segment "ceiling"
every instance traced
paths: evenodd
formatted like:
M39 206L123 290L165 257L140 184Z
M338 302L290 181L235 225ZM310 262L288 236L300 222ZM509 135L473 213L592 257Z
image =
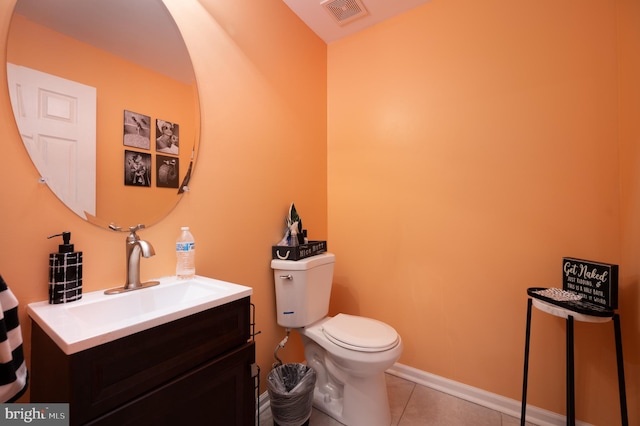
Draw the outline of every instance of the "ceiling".
M44 26L122 57L133 62L187 83L191 83L194 79L189 56L179 31L168 11L161 0L17 0L15 11ZM325 42L330 43L355 33L429 1L425 0L281 0ZM361 13L339 23L336 12L350 11L354 6L361 9ZM324 6L331 3L333 14Z
M332 42L353 34L425 3L430 0L281 0L286 4L321 38L328 44ZM359 7L363 7L365 12L355 19L351 20L345 19L341 25L336 18L335 10L347 12L354 11ZM324 5L331 5L332 14Z
M14 11L41 25L114 54L132 62L189 84L194 80L190 58L181 35L170 14L161 0L18 0Z

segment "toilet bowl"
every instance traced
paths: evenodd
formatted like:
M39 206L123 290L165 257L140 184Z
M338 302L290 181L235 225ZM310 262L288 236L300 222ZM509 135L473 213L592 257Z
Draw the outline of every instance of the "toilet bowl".
M298 261L272 260L276 290L276 301L278 325L296 330L301 335L307 364L315 370L317 379L314 391L314 406L347 426L389 426L391 419L384 372L399 359L403 347L401 338L391 326L374 319L341 313L331 317L327 316L335 256L329 252Z
M350 426L359 426L390 425L391 417L384 372L398 360L402 352L402 344L401 339L390 326L372 319L341 314L334 317L326 317L310 326L297 330L302 337L307 364L316 370L316 388L314 394L314 406L339 421ZM381 339L379 348L373 347L373 338L370 345L358 347L361 342L356 338L351 341L345 339L341 342L329 333L344 331L340 326L349 321L360 324L371 320L374 329L386 328L385 339ZM335 320L339 320L339 325L331 324Z

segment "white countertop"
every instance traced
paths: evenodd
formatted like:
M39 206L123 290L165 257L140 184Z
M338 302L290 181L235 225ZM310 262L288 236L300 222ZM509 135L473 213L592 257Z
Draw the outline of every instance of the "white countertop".
M80 300L61 304L50 304L46 301L27 304L27 313L65 353L69 355L105 343L246 297L252 295L252 288L219 280L198 276L190 280L180 281L174 276L159 278L159 285L119 294L105 295L103 290L85 293Z

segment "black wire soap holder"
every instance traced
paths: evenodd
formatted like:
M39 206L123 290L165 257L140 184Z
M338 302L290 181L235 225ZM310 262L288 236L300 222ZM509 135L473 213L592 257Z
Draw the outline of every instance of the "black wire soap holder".
M580 296L579 294L566 290L555 288L532 287L527 289L527 294L531 297L555 305L559 307L585 315L601 317L613 317L615 311L609 307L588 301L581 297L572 298L568 293L573 295Z

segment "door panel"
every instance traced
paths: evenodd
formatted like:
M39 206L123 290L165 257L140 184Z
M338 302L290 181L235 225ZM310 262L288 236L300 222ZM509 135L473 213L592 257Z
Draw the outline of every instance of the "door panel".
M54 193L68 206L82 217L86 218L85 211L95 217L96 209L96 92L95 88L28 68L7 63L7 73L11 100L17 122L24 144L39 172Z

